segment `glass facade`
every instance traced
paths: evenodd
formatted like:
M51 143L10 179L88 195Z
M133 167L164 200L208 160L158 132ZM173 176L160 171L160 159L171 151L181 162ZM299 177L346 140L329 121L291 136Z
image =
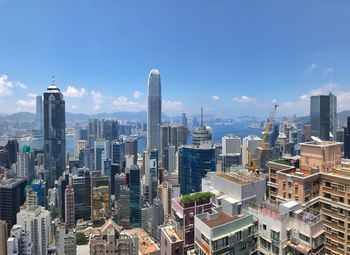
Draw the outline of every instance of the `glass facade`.
M214 172L216 168L215 157L215 149L213 148L206 149L202 148L190 147L180 147L179 154L179 173L180 191L182 195L190 193L197 192L201 191L201 179L209 172Z
M134 167L129 170L129 178L130 198L130 227L140 227L141 223L141 191L140 174L140 170L138 167Z
M46 178L48 182L48 187L51 188L54 186L54 182L60 177L65 169L66 165L66 148L65 125L65 102L63 99L63 95L58 88L54 85L48 87L47 91L44 94L44 166L46 174Z

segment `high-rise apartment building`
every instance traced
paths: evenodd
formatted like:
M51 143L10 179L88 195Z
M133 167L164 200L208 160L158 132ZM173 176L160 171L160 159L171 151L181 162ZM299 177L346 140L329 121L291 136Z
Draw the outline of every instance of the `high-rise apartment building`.
M311 208L305 208L299 203L290 199L290 201L279 204L267 201L259 205L251 205L249 212L253 214L255 219L258 221L258 250L260 254L272 253L277 255L290 254L325 254L324 249L325 235L322 222L322 218L319 211L316 211Z
M70 176L74 192L75 217L75 220L81 219L88 220L91 218L91 181L90 170L86 168L79 168L77 174L74 174Z
M88 146L89 148L93 148L95 140L98 138L99 138L98 133L98 126L99 122L98 119L91 119L89 120L88 135Z
M51 188L54 186L54 182L61 176L66 166L66 148L65 125L65 102L63 98L63 95L55 84L48 87L46 92L44 92L44 166L48 187Z
M127 169L127 177L129 181L130 197L130 226L133 227L140 227L141 221L141 176L140 169L136 166L131 167L133 168Z
M111 142L114 140L118 139L119 135L118 134L118 121L116 120L103 120L103 131L102 129L103 138L110 142Z
M6 221L2 220L0 220L0 255L7 255L7 242L8 232L7 225Z
M111 153L110 146L110 142L107 140L101 139L97 139L94 143L94 170L97 171L102 171L102 152L105 152L107 158L110 158Z
M152 237L156 239L159 243L160 239L161 228L160 230L161 225L164 223L164 209L163 205L162 200L158 198L154 198L152 208L153 208L152 227Z
M110 184L110 180L109 176L102 176L100 173L96 172L92 174L91 181L91 197L92 201L91 208L91 218L93 222L97 225L102 225L110 216L111 212L110 203L111 197Z
M20 210L20 206L24 204L25 200L25 195L26 179L22 178L12 179L6 179L0 180L0 220L5 220L7 224L8 228L8 234L12 227L17 222L16 215Z
M337 97L330 92L329 95L325 95L311 96L310 101L310 126L311 136L315 136L321 139L326 141L331 140L335 140L336 133L337 127Z
M17 140L8 140L8 141L5 147L7 149L8 153L8 158L9 166L17 162L17 154L19 150L19 144Z
M17 160L18 158L17 165L17 176L23 178L27 178L29 181L33 179L35 175L34 170L34 164L35 166L34 159L34 155L35 154L31 153L30 148L29 146L23 146L21 150L18 153Z
M25 233L27 233L30 241L27 245L27 248L30 247L31 253L29 254L47 255L47 250L51 241L51 220L50 211L46 210L42 207L32 207L30 208L22 209L17 215L17 224L22 227Z
M133 137L127 137L125 140L125 155L129 155L133 156L133 164L136 165L137 163L138 156L137 153L137 138Z
M148 81L148 106L147 119L148 117L147 124L147 148L153 150L151 149L156 149L160 152L160 130L162 109L161 105L162 101L161 92L161 83L160 74L157 69L152 69L149 74Z
M65 190L65 220L66 226L68 230L72 230L75 226L75 207L74 203L75 199L74 194L74 190L72 185L68 185Z
M269 169L269 196L271 200L276 200L280 202L286 201L293 199L304 205L320 211L323 219L324 228L326 232L326 254L346 254L350 249L350 243L347 239L347 233L350 227L347 223L347 214L350 210L348 206L350 182L348 177L350 173L350 164L349 160L341 160L342 155L341 150L342 143L327 141L315 141L301 144L300 157L294 157L290 158L286 157L281 160L272 161L268 163Z
M85 140L78 140L75 145L74 156L77 159L79 159L80 151L82 149L86 149L87 147L87 141Z

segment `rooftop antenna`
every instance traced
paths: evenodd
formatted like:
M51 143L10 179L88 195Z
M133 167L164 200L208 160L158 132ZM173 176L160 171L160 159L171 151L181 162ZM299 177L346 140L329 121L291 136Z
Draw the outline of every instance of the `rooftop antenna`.
M200 125L203 126L204 126L203 119L203 108L201 105L201 120Z
M55 75L53 73L52 78L52 85L55 85Z
M332 77L330 77L330 93L332 93L333 88Z

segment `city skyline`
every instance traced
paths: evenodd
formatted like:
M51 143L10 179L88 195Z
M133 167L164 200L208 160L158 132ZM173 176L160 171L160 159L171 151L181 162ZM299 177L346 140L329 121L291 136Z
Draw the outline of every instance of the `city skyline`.
M147 107L147 73L153 68L159 69L162 74L163 90L163 112L171 116L178 115L183 111L193 115L203 105L206 113L222 117L233 117L241 115L259 116L263 110L267 112L275 100L280 106L277 115L306 115L309 110L309 95L328 94L330 90L338 97L338 111L350 109L349 76L346 68L349 64L350 48L350 36L345 32L350 21L346 11L350 4L342 1L336 5L326 2L320 3L313 1L302 4L302 8L296 4L257 3L254 7L245 2L235 3L227 1L214 4L209 2L178 4L166 4L156 1L135 4L135 2L122 3L109 1L97 4L91 1L77 2L68 6L64 2L45 3L34 2L30 4L17 1L0 1L0 5L4 12L0 19L0 27L5 37L0 43L0 99L1 113L12 113L20 111L35 112L35 95L41 95L50 82L50 75L56 74L57 83L66 97L67 111L78 113L94 113L124 111L145 111ZM52 10L40 12L46 8Z

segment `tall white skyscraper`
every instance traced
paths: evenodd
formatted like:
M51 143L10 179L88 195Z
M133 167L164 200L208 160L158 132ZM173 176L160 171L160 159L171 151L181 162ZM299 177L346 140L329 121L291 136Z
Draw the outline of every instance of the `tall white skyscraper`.
M156 149L160 152L160 136L161 114L161 85L160 74L157 69L152 69L149 74L148 83L148 110L147 133L147 147L152 150L152 149Z
M248 147L251 154L252 154L253 158L256 158L257 155L256 148L261 146L262 144L262 139L259 137L254 135L250 135L244 138L243 137L242 148L242 164L245 165L249 163L250 163L249 158L248 151L247 153L247 149Z
M236 153L241 153L241 138L237 136L231 135L226 136L222 137L222 154L224 155Z
M30 249L31 253L23 253L26 254L34 254L43 255L47 254L47 249L49 244L51 240L50 238L51 230L51 222L50 211L46 210L42 207L31 208L23 209L17 214L17 224L21 226L26 234L28 234L29 240L31 240L27 245L25 250L29 251Z

